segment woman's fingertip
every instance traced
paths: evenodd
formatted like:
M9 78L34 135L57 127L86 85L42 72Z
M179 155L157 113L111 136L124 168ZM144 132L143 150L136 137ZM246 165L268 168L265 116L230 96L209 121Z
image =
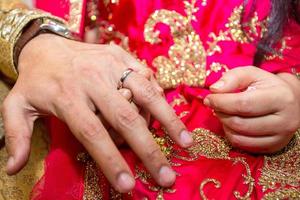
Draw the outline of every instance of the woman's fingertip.
M221 81L218 81L212 85L211 84L210 89L214 90L218 90L222 89L225 85L225 82L223 80L219 80Z
M211 107L211 104L209 99L207 98L205 98L203 102L205 106L206 105L207 107Z

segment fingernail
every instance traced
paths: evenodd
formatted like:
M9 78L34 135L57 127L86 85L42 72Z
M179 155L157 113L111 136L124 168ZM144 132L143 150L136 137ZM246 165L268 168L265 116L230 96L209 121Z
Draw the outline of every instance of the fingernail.
M10 156L7 162L6 171L9 172L11 168L12 169L14 165L14 158L11 156Z
M134 185L135 185L135 181L134 180L128 173L124 172L120 174L117 181L118 183L118 185L120 192L128 192L133 189Z
M170 167L165 166L161 167L161 168L159 172L160 180L160 184L161 182L162 186L166 187L170 186L175 182L176 176L175 172L170 168Z
M205 98L203 103L205 103L203 104L209 107L211 107L210 100L207 98Z
M181 140L184 145L184 146L188 146L192 145L193 141L193 139L189 132L188 132L184 130L184 131L181 132L180 137Z
M221 80L219 81L218 81L209 87L212 89L216 89L217 90L222 88L225 84L225 82Z

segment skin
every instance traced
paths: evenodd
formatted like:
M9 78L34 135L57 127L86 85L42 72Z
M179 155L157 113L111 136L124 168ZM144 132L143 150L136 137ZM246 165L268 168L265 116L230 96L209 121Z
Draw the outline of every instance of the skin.
M30 146L33 124L37 118L47 115L53 115L66 123L74 135L83 145L99 166L112 185L120 192L128 192L133 189L135 182L132 173L112 139L120 138L116 133L121 136L139 157L158 184L164 187L170 186L174 183L176 175L153 138L148 128L147 120L149 117L148 113L161 122L173 139L184 148L192 145L193 141L185 126L173 111L162 95L163 91L158 85L149 71L126 52L117 46L113 45L99 45L83 43L65 39L51 34L44 34L38 36L29 42L23 49L19 58L19 78L2 105L2 113L6 135L6 145L9 156L7 167L7 174L16 174L26 164L30 151ZM117 90L118 81L128 66L135 70L130 74L124 83L124 87L129 90ZM136 106L128 101L132 96ZM143 108L140 113L138 107Z
M282 73L276 75L252 66L233 69L226 73L220 80L210 87L213 94L209 95L204 101L205 104L213 109L223 124L226 136L233 146L255 153L273 153L278 151L287 145L297 130L300 126L300 89L300 81L293 75L286 73Z
M158 184L165 187L172 185L177 177L153 139L147 127L149 113L163 124L172 138L183 147L191 146L193 142L184 125L175 114L162 95L163 90L160 88L150 72L127 53L116 46L86 44L68 40L53 35L45 34L37 37L29 42L22 51L19 60L19 77L14 87L4 102L2 112L6 134L6 146L10 157L7 166L7 174L15 174L25 165L28 160L33 123L39 116L54 115L66 123L74 135L84 146L100 167L113 186L120 192L128 192L133 188L135 183L132 173L115 145L126 141L143 162ZM279 150L289 142L299 125L299 117L290 117L300 115L300 106L299 81L291 75L287 74L275 75L254 67L244 67L231 70L225 74L221 80L209 88L214 92L205 99L204 103L214 109L217 115L223 123L226 135L231 143L235 146L252 152L267 153ZM117 84L122 74L129 67L134 68L134 72L125 80L124 87L129 90L117 90ZM133 97L136 106L127 101ZM237 93L232 92L238 90L244 91Z

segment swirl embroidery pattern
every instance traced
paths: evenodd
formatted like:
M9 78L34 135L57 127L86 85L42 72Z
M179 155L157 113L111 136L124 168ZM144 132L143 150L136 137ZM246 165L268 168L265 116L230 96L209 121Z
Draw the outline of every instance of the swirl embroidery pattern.
M183 84L195 87L203 87L207 78L210 74L222 71L227 71L228 67L224 64L218 63L212 63L207 68L207 57L222 52L222 50L218 43L222 41L233 41L243 43L252 42L256 37L260 38L266 30L266 20L260 22L258 19L257 13L246 23L241 23L243 10L243 6L240 6L234 9L225 28L228 29L225 31L221 30L217 35L214 33L210 33L209 36L212 40L207 42L209 49L205 49L199 35L194 29L192 23L197 21L195 14L200 8L196 6L197 0L190 0L192 2L184 1L186 17L175 11L163 9L155 11L149 18L146 23L144 33L145 40L151 44L159 44L161 41L159 37L160 33L159 30L154 30L157 24L162 23L169 26L174 43L169 49L168 53L168 57L163 56L159 56L154 59L152 64L157 70L156 76L161 86L166 89L174 88L181 84Z

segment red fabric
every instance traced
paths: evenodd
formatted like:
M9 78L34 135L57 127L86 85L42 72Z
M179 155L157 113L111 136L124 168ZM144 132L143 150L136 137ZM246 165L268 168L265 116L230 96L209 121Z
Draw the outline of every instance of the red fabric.
M45 175L33 192L33 200L77 200L82 199L84 188L83 180L84 174L84 165L76 160L76 155L84 150L64 124L53 118L48 123L51 136L51 146L49 154L46 159ZM233 191L238 191L245 195L248 189L248 185L244 183L243 174L246 174L245 168L241 163L234 164L233 160L211 159L201 156L198 160L191 162L175 159L181 166L173 168L180 174L174 186L176 193L164 193L164 199L200 199L199 187L202 181L207 178L213 178L221 181L222 187L218 189L210 182L204 189L205 195L210 199L234 199ZM109 20L121 32L128 36L131 51L136 52L140 59L145 59L155 72L156 70L152 65L153 59L161 55L167 56L169 48L174 43L167 26L160 24L156 26L161 32L160 37L163 43L152 45L146 42L143 34L145 22L154 11L162 9L173 10L185 16L183 0L121 0L119 6L111 6L113 17ZM223 133L222 126L210 109L203 105L203 99L209 92L207 87L220 78L221 73L213 73L207 78L205 87L197 88L181 85L175 89L166 91L166 97L169 102L180 95L186 99L188 103L173 107L178 114L184 111L189 111L188 115L182 119L190 131L199 128L205 128L222 137ZM208 37L211 32L217 34L221 30L225 30L225 25L234 8L242 4L243 0L208 0L206 7L201 6L201 0L197 4L199 10L196 14L197 21L193 21L193 27L203 42L204 48L208 48L206 41L212 39ZM214 62L219 62L225 64L230 68L252 65L254 56L256 50L255 43L248 43L244 44L232 41L224 41L219 43L223 51L207 58L207 66ZM284 51L284 58L264 62L262 68L273 73L284 72L291 72L291 68L299 69L300 41L300 27L291 21L285 32L285 36L291 37L286 44L291 48ZM251 174L255 181L255 187L250 199L261 199L263 195L262 187L258 184L258 179L263 162L263 156L256 156L233 150L229 153L231 158L242 156L250 166ZM59 16L64 16L68 11L68 6L61 6L60 0L37 0L37 6ZM157 193L149 190L148 186L137 180L136 186L132 193L132 197L126 195L125 199L141 199L145 197L156 199ZM130 149L121 149L122 153L132 169L137 165L143 166ZM256 8L259 20L267 19L269 10L269 1L260 1ZM155 121L152 125L161 132L159 123ZM108 199L109 193L105 192L104 196ZM105 191L109 191L106 183ZM247 7L246 12L251 9Z

